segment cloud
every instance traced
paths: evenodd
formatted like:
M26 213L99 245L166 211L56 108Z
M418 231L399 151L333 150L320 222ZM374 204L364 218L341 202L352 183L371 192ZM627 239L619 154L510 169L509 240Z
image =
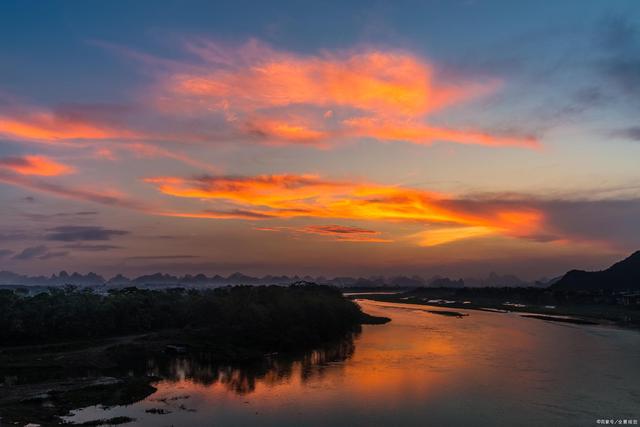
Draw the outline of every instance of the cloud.
M69 253L65 251L51 251L48 247L43 245L36 246L30 247L24 249L19 253L13 256L12 259L22 261L35 259L44 260L57 257L61 257L65 256Z
M81 218L94 215L98 215L98 211L80 211L78 212L61 212L48 214L38 213L22 213L22 217L35 221L43 221L45 222L57 218L79 217Z
M537 139L533 137L492 135L484 132L457 130L433 127L419 123L410 123L399 121L382 121L366 117L348 119L343 122L353 134L359 136L379 139L385 141L406 141L416 144L428 145L438 141L454 141L460 144L492 146L492 147L509 146L535 148L539 146Z
M482 129L454 129L427 124L430 114L497 92L502 83L498 80L485 78L475 81L450 78L445 81L436 77L435 66L426 59L406 51L370 48L322 52L311 56L278 50L254 39L237 46L226 46L202 39L188 41L184 47L192 56L182 61L154 60L155 82L139 93L145 93L127 105L73 104L51 107L15 106L0 108L0 136L11 140L43 143L72 148L79 146L93 150L93 155L106 160L117 159L117 151L127 151L139 156L168 158L205 170L212 170L211 165L159 144L236 142L253 141L270 144L300 144L326 147L363 138L424 144L439 141L495 147L501 146L536 147L539 141L529 136L495 135ZM150 64L150 55L134 54L126 48L126 55ZM111 49L115 46L97 42Z
M181 259L185 259L200 258L200 256L190 255L158 255L156 256L139 256L129 257L126 259L131 260L162 260Z
M0 158L0 167L22 175L56 176L72 173L73 168L62 164L43 156L28 155L21 157L6 157Z
M493 234L493 229L481 226L471 226L469 227L451 227L439 228L431 230L427 230L416 234L412 237L416 239L419 246L435 246L453 242L458 240L471 238L484 237Z
M140 157L147 158L166 158L178 161L197 168L209 171L216 171L215 167L208 163L191 158L190 156L148 143L138 142L132 142L130 143L122 144L119 148L126 150Z
M107 251L115 249L121 249L121 246L109 245L89 245L80 243L78 244L71 244L63 246L68 249L72 249L76 250L92 252L98 252Z
M254 227L254 230L260 231L275 232L280 232L286 229L288 227Z
M57 251L55 252L48 252L42 256L38 257L38 259L43 260L52 259L50 258L64 257L68 255L68 251Z
M260 231L277 232L286 232L292 234L312 234L329 237L334 241L349 242L368 242L383 243L392 242L392 240L379 237L381 233L377 231L358 227L337 225L311 225L300 227L289 227L285 226L277 227L254 227L254 230Z
M247 133L257 136L266 140L272 140L274 144L289 143L317 145L325 145L325 142L332 136L329 132L314 129L302 119L290 122L285 120L261 117L248 120L245 126Z
M103 228L98 226L60 226L48 230L50 233L45 236L45 240L70 242L75 241L97 241L110 240L112 237L125 235L129 233L128 231Z
M223 47L202 39L198 45L192 43L187 45L204 60L204 64L198 72L177 73L170 76L167 89L180 97L184 102L190 99L205 101L210 106L215 106L226 100L230 109L244 111L304 104L328 107L337 106L407 116L418 116L493 89L495 83L451 86L438 86L434 84L433 71L431 66L416 56L406 53L381 51L377 50L349 53L326 53L316 56L304 56L275 50L264 44L253 40L233 51L227 49L224 61L210 55Z
M536 204L547 213L547 231L552 235L560 236L568 240L609 246L622 251L637 250L640 246L640 224L637 219L640 215L640 197L617 200L558 200L540 201Z
M0 249L0 258L4 258L13 254L13 252L12 250L4 249Z
M312 226L300 227L295 230L299 232L333 237L335 241L356 242L391 242L391 240L377 237L381 233L376 231L357 227L334 225L310 225Z
M542 242L563 242L574 241L628 248L640 244L633 236L640 232L625 212L637 212L632 188L603 194L605 198L633 197L627 201L585 200L545 200L530 195L458 196L399 186L379 184L363 181L332 180L311 174L295 174L240 176L155 177L144 179L162 193L176 197L205 201L209 205L200 210L174 210L148 205L142 201L121 195L63 186L25 176L0 171L0 181L65 197L129 209L143 214L187 218L253 220L307 218L397 222L421 225L429 227L411 238L419 245L437 245L477 237L504 236ZM611 218L618 218L614 224L605 226L603 222ZM621 203L629 208L619 209ZM588 210L588 216L581 213Z
M605 21L600 34L601 45L604 49L604 57L598 63L600 72L618 89L618 94L627 97L636 102L640 93L640 32L639 27L626 17L617 16Z
M139 137L134 133L129 131L90 121L85 118L58 111L39 110L28 108L22 108L18 111L0 112L0 136L13 140L22 140L50 144L55 144L86 141L120 139L129 139Z
M302 230L311 233L334 235L366 234L380 234L373 230L365 229L357 227L346 226L336 225L313 225L311 226L303 227Z
M501 83L497 80L441 82L436 79L433 64L409 52L375 49L333 52L325 51L316 55L303 55L277 50L254 39L240 46L229 47L201 39L187 43L187 49L200 59L177 67L175 63L164 73L156 89L155 107L173 116L201 120L216 116L233 132L257 137L268 143L327 145L364 136L385 141L403 141L420 144L436 141L493 146L515 146L530 147L539 144L533 137L495 136L479 130L436 128L425 123L425 119L433 112L464 103L497 90ZM363 120L376 125L364 132Z
M30 238L30 235L28 233L21 231L11 231L7 233L0 233L0 241L19 240L25 240Z
M177 197L201 199L232 206L233 210L223 211L168 214L173 216L247 219L304 217L383 221L454 225L458 227L483 227L487 233L506 235L514 237L525 237L539 234L544 222L544 212L524 204L492 202L469 204L462 203L451 196L416 189L370 183L327 180L315 175L285 175L262 175L250 177L204 176L187 179L175 177L161 177L149 178L144 181L156 186L162 193ZM466 238L467 234L461 233L458 238ZM307 229L319 233L323 229ZM233 214L242 211L241 215Z
M611 133L613 137L621 137L633 141L640 141L640 126L633 126L623 129L617 130Z
M378 184L364 181L329 180L316 175L277 175L239 176L203 176L190 178L156 177L145 180L163 193L176 197L196 199L217 204L221 208L193 212L163 213L167 215L184 217L246 220L308 218L405 223L424 226L424 230L409 236L410 240L421 246L436 246L465 239L503 236L537 242L578 242L616 249L631 249L640 245L640 229L636 218L640 215L640 199L633 195L637 187L606 189L602 193L590 192L592 199L580 198L579 194L572 194L573 199L562 196L550 198L526 194L479 194L453 195L400 186ZM263 231L302 232L338 236L339 229L267 226L256 228Z
M252 211L241 209L231 209L226 211L210 209L206 209L199 212L181 212L161 211L156 213L159 215L166 216L190 218L217 219L237 219L254 220L273 218L272 214Z
M157 127L163 123L163 118L155 117L155 124L146 129L133 130L137 125L130 120L131 115L142 116L147 120L147 116L152 116L151 122L155 113L151 109L141 106L132 106L89 104L70 104L49 109L20 106L8 111L0 111L0 136L11 140L46 144L68 149L87 148L94 150L94 157L106 160L115 160L117 151L123 151L144 158L169 158L205 170L215 170L211 165L159 145L162 142L173 139L181 140L184 136ZM34 156L31 160L39 162L48 160ZM69 173L73 169L67 168L64 173Z
M472 210L479 213L486 209L495 210L506 210L526 207L543 213L544 220L536 227L529 229L526 238L538 242L556 242L560 244L573 243L582 243L601 248L623 252L637 249L640 245L640 223L636 220L640 214L640 194L637 186L604 188L600 191L592 189L586 194L572 193L570 197L561 195L549 198L527 194L468 195L448 202L463 210ZM482 230L466 230L462 228L461 232L477 232L482 235Z
M31 177L23 176L5 172L0 169L0 182L46 193L61 197L92 202L110 206L115 206L145 212L153 210L141 201L131 199L114 192L106 192L67 186L46 181L35 179Z

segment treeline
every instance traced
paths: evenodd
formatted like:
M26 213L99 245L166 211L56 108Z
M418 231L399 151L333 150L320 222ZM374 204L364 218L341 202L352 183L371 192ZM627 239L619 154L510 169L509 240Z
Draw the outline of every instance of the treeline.
M112 290L106 295L98 294L89 289L63 288L28 297L21 296L11 291L0 291L0 346L80 340L179 329L181 336L211 341L222 340L226 343L246 347L285 349L332 339L360 324L366 316L355 303L344 298L338 289L326 286L307 285L286 287L272 286L260 287L242 286L205 290L172 289L163 291L132 288Z

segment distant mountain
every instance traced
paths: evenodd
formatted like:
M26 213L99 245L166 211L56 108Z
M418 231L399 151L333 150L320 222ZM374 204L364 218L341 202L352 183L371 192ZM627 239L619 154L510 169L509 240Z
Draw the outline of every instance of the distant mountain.
M572 270L565 274L562 278L552 285L552 289L573 290L594 290L598 289L613 290L640 290L640 251L637 251L629 257L613 265L605 270L593 272L589 272L580 270Z
M54 274L49 277L43 276L30 276L22 275L7 271L0 271L0 284L5 285L25 285L48 286L60 286L64 285L87 286L98 286L105 283L105 279L101 276L91 272L85 275L80 274L76 272L69 274L64 270L57 274Z
M535 284L521 280L521 279L514 275L500 275L492 271L486 278L465 278L464 280L466 287L520 287L535 286Z
M391 279L391 285L397 287L405 287L409 288L416 287L421 287L425 285L425 281L423 278L416 276L409 277L403 276L398 276Z
M452 280L448 278L444 277L445 278L436 278L429 283L429 287L442 288L462 288L465 286L465 282L461 279L457 280Z
M530 286L547 286L542 283L531 284L511 275L502 276L494 273L485 278L469 278L454 280L439 276L435 276L428 280L418 276L396 276L388 277L382 276L360 277L340 276L332 278L306 276L270 275L256 277L237 272L225 277L218 275L208 276L203 273L180 276L158 272L130 278L119 273L107 280L94 272L84 275L76 272L68 273L64 270L50 276L28 276L6 271L0 271L0 285L12 285L41 286L45 287L71 285L79 287L99 287L114 288L131 286L144 287L212 287L235 285L285 285L301 281L309 282L340 287L374 288L378 287L413 288L428 286L435 287L476 287L497 286L501 287Z
M108 280L105 284L108 286L130 286L132 280L126 277L121 274L117 274L117 275Z

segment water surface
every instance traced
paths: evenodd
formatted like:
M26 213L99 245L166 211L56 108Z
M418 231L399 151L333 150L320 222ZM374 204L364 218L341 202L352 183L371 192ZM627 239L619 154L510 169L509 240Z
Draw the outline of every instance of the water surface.
M387 426L423 426L427 425L470 426L482 425L563 426L595 425L598 418L640 419L640 333L636 331L597 326L562 324L521 317L517 314L459 310L470 315L462 318L439 316L424 311L433 307L360 300L360 304L367 313L389 317L393 320L389 324L364 326L360 334L291 360L275 358L256 366L241 368L213 366L203 361L175 359L165 363L150 362L148 370L164 379L155 385L159 390L144 400L130 406L110 408L92 407L79 410L69 419L77 422L119 416L133 417L139 426ZM160 414L145 412L159 408L170 413Z

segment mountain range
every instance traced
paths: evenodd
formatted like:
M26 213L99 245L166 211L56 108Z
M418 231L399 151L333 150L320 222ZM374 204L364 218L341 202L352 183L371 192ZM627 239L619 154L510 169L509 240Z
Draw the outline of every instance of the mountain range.
M441 287L486 286L545 286L542 282L530 283L511 275L501 276L493 272L486 278L469 278L454 280L445 277L435 276L429 279L425 279L419 276L396 276L392 277L374 276L369 278L344 276L331 278L306 276L269 275L261 277L255 277L239 273L234 273L226 277L219 275L209 276L202 274L178 276L164 273L149 274L131 278L118 274L108 279L96 273L81 274L76 272L70 274L64 271L48 276L31 276L19 274L8 271L0 271L0 285L55 286L71 285L92 287L101 286L114 287L137 286L210 286L288 284L300 281L312 282L340 287L358 287L362 288L381 287L413 288L426 286Z

